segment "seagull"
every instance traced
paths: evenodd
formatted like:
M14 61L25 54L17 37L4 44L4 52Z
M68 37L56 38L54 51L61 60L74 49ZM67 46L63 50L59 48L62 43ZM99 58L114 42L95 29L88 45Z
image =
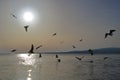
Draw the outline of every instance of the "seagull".
M16 50L17 49L13 49L12 51L11 49L11 52L15 52Z
M55 33L51 36L56 36L58 34L56 33Z
M43 46L41 45L37 47L36 46L36 50L40 48L41 47Z
M61 59L57 59L58 62L61 62Z
M113 32L117 31L115 30L110 30L109 33L105 33L105 37L106 39L108 35L111 36L113 35Z
M93 60L88 61L91 63L93 63Z
M24 26L26 33L28 30L29 25L25 25L27 26Z
M79 40L80 42L84 40L82 39Z
M72 45L73 48L76 48L76 46Z
M108 59L110 57L104 57L104 60Z
M35 53L33 52L34 48L34 45L32 43L31 48L28 52L30 54L28 55L29 57L31 53Z
M40 52L39 54L39 58L43 57L42 56Z
M56 58L58 58L58 55L56 53Z
M81 60L83 60L81 59L85 57L83 55L81 58L77 57L75 57L76 59Z
M93 54L93 50L89 49L88 51L92 56Z
M15 17L13 18L17 19L17 16L11 13L12 17Z

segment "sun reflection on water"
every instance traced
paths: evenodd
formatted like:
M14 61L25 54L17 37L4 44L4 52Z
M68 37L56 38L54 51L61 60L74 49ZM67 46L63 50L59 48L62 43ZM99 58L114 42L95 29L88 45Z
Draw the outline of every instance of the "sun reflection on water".
M20 60L19 63L19 64L28 65L32 65L32 67L35 63L35 59L33 55L31 54L29 57L28 54L19 54L18 56Z
M28 69L28 75L30 78L31 74L31 70L32 72L31 68L29 71Z
M32 70L30 70L32 69L28 70L28 75L27 80L32 80L31 75Z
M27 80L32 80L31 77L27 77Z

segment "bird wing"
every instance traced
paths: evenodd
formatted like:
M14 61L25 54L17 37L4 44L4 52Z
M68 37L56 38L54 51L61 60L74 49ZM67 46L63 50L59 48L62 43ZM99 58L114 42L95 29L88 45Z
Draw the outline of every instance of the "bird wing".
M55 36L57 34L55 33L52 35Z
M104 57L104 61L105 60L109 57Z
M107 32L105 35L105 38L107 38L108 34Z
M30 25L26 25L25 27L24 25L24 28L28 28L29 26Z
M117 30L110 30L110 32L115 32Z
M110 30L110 33L109 33L112 37L113 33L114 32L117 30Z
M38 49L43 46L41 45L35 48Z
M12 51L11 49L11 52L15 52L16 50L17 49L13 49Z
M42 46L38 46L38 47L35 48L38 49Z
M43 45L40 45L40 47L43 47Z
M34 47L32 43L31 48L28 53L35 53L33 52L34 48Z
M17 16L11 13L12 17L16 18L17 20Z
M81 58L77 57L75 57L76 59L81 60Z
M72 46L73 48L77 48L73 45Z

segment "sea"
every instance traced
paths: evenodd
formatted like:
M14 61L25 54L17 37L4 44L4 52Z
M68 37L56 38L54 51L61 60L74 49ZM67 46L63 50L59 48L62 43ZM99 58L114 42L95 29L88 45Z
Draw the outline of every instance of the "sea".
M92 56L88 54L76 54L76 53L71 53L71 54L68 53L67 54L58 54L57 53L55 54L48 54L47 53L41 54L41 57L39 57L39 54L31 54L29 57L28 53L20 53L20 54L14 54L13 52L12 54L2 54L2 55L0 55L0 80L120 80L120 54L96 54ZM81 60L79 60L76 58L75 57L78 57L81 58L82 56L83 58ZM56 54L58 55L58 58L55 57ZM104 60L105 57L107 57L107 59ZM57 60L60 59L60 61Z

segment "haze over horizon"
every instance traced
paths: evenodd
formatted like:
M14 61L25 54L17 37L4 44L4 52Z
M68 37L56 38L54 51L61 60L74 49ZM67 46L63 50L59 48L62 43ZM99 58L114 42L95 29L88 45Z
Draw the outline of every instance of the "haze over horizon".
M40 45L44 45L40 49L35 51L60 51L81 50L86 50L90 48L92 49L110 47L120 47L120 1L118 0L29 0L23 1L25 0L0 0L0 50L5 50L16 49L19 51L28 51L32 43L36 47ZM34 14L34 19L30 22L26 22L23 18L24 12L27 12L25 11L30 11ZM110 35L108 38L104 39L105 33L109 31L111 29L115 29L116 31L111 38ZM25 32L24 27L24 26L29 25L28 32ZM17 19L13 18L10 13L17 15ZM58 34L56 36L52 36L53 32ZM74 50L71 45L75 45L76 47ZM81 42L79 41L82 37L83 41ZM63 43L62 44L59 42L63 41Z

